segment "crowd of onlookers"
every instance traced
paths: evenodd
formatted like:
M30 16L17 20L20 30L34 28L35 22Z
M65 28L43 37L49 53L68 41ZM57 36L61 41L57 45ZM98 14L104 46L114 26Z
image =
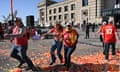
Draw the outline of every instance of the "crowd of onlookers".
M89 32L95 32L95 30L99 28L102 24L90 23L83 22L82 24L72 25L75 27L79 29L84 32L85 32L85 37L86 39L89 38ZM27 27L27 29L28 35L27 33L29 39L30 38L36 39L34 38L39 39L38 37L41 36L39 35L47 32L47 29L46 31L42 31L42 29L46 29L44 26L43 28L38 26L39 27ZM3 34L6 33L12 33L12 29L14 28L14 23L13 25L11 21L7 21L9 22L5 24L7 25L1 23L0 21L0 39L4 39L4 38ZM50 29L49 27L48 29ZM118 25L118 24L117 23L117 25ZM6 26L3 26L4 25ZM51 27L52 29L52 26ZM37 36L36 37L36 35L37 35Z

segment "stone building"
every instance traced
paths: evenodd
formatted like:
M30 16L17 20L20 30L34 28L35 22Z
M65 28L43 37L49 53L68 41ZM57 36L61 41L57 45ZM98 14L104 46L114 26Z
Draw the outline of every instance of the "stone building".
M84 22L95 23L97 24L102 22L102 20L107 20L109 18L113 19L114 23L115 22L119 21L120 7L119 2L120 4L120 0L65 0L61 2L56 2L52 0L45 0L41 2L40 2L37 7L38 7L39 19L39 24L51 24L53 25L55 21L60 21L63 25L68 22L70 22L74 25L79 23L82 24Z

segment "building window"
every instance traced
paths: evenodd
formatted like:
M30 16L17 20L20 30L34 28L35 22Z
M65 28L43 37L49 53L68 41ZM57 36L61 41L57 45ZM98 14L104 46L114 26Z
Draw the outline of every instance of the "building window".
M43 21L44 21L44 18L40 19Z
M54 20L56 20L56 16L54 16Z
M68 11L68 6L65 6L64 9L65 12Z
M41 16L44 16L44 12L41 12Z
M82 6L87 6L88 4L88 0L82 0Z
M71 13L71 19L74 19L75 17L75 13Z
M62 10L61 6L60 8L59 6L58 12L60 13Z
M43 16L44 16L44 9L40 9L40 15Z
M40 9L40 12L44 12L44 9Z
M52 10L49 10L49 14L52 14Z
M56 9L54 9L54 13L56 13Z
M114 6L114 8L120 8L120 0L116 0L116 2Z
M72 4L71 6L71 10L75 10L75 4Z
M59 15L59 20L63 19L62 18L62 15Z
M52 19L51 15L49 18L50 22Z
M64 17L65 20L68 19L68 14L65 14Z

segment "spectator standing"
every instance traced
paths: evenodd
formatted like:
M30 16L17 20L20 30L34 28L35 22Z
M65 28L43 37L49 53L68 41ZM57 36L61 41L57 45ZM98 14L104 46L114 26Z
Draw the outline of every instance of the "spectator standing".
M114 57L116 54L115 49L116 51L115 45L116 47L116 39L119 39L117 30L112 21L110 20L109 19L108 24L105 25L102 29L102 33L103 39L105 46L105 62L108 62L109 58L109 51L111 45L112 47L112 56Z
M14 26L14 25L11 20L9 21L8 22L7 33L10 34L12 33Z
M86 25L85 32L85 39L89 39L89 30L90 26L88 22Z
M95 32L95 23L93 23L92 26L92 32Z

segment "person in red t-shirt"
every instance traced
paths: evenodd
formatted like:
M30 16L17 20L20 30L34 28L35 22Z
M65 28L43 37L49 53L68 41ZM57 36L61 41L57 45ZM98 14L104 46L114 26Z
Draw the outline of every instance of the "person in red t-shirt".
M109 58L109 52L110 44L112 47L112 55L114 56L116 54L115 51L116 37L118 38L118 35L116 27L113 25L112 21L109 21L107 25L105 25L102 29L102 35L105 45L105 61L107 62Z
M61 53L62 45L63 45L62 36L63 28L59 22L56 22L54 26L55 27L51 29L45 34L42 35L45 36L51 34L53 35L53 38L54 40L50 50L51 58L52 60L49 65L53 65L51 64L55 63L56 60L55 51L57 48L57 54L61 63L63 63L63 57Z
M69 70L71 58L72 53L75 51L77 42L78 40L79 35L77 31L74 29L72 27L71 23L67 23L69 24L66 24L66 27L63 32L63 36L64 48L64 52L65 64L63 65L65 65L67 70Z
M36 71L36 70L33 63L32 62L29 57L28 58L26 51L27 53L28 48L28 44L27 33L26 29L23 24L21 18L19 18L17 17L15 21L16 25L13 29L12 33L13 32L12 34L6 34L3 36L8 37L9 37L14 39L14 43L15 43L12 48L10 55L11 57L19 61L19 65L18 63L17 67L21 68L24 63L27 63L28 67L27 69L26 67L26 70L31 69L32 71Z

